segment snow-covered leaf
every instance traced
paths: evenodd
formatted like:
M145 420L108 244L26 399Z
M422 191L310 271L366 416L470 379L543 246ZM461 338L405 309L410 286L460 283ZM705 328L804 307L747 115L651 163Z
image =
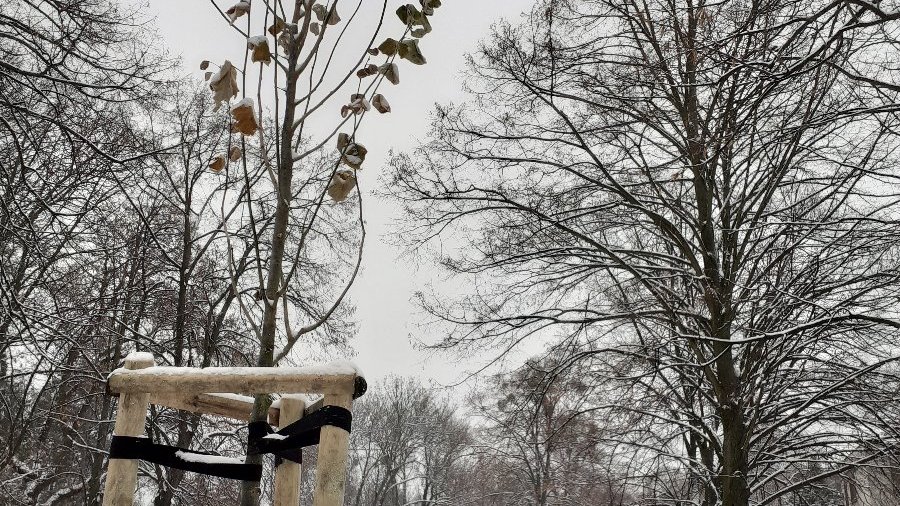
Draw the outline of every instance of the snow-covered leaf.
M213 99L215 102L214 111L218 110L222 101L227 102L232 98L236 97L239 90L237 84L237 70L227 59L222 65L217 73L210 78L209 87L214 92Z
M414 24L417 20L422 14L413 4L407 4L402 6L397 9L396 14L403 24L408 26Z
M368 150L362 145L351 141L342 151L342 156L341 160L347 165L356 170L360 170L361 166L365 159Z
M254 112L253 101L249 98L245 98L232 107L231 112L234 120L231 126L231 132L236 133L238 132L244 135L251 136L255 134L258 128Z
M296 34L298 29L297 25L293 24L286 24L283 30L278 37L278 44L285 52L289 52L291 45L294 44L295 40L294 34Z
M254 36L249 38L248 39L248 49L252 50L251 57L251 62L261 62L268 65L271 61L271 53L269 47L267 38L264 36Z
M355 111L361 112L370 110L370 105L364 94L351 94L351 107L353 107Z
M324 21L327 12L325 6L317 3L312 6L312 11L316 16L319 21Z
M412 29L410 33L415 37L421 37L430 32L431 30L431 26L425 14L417 9L413 4L407 4L400 7L396 12L401 21ZM413 28L417 26L421 28Z
M368 101L363 94L355 94L351 95L351 101L349 104L342 106L341 111L342 117L346 117L350 114L358 115L366 111L370 110L371 107Z
M232 146L229 151L229 160L235 162L233 161L237 161L241 158L242 154L242 153L241 149L237 146Z
M232 23L245 14L249 13L250 9L250 3L246 1L240 1L226 10L226 14Z
M421 38L428 33L432 32L432 28L429 21L428 22L427 17L424 17L424 22L422 23L420 28L414 28L410 32L412 36L417 38Z

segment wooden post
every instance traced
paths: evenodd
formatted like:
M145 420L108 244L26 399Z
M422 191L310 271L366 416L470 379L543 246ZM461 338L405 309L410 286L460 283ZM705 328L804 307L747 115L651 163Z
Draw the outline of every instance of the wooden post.
M275 470L273 506L298 506L300 502L300 487L301 465L285 459ZM281 400L279 419L279 428L283 428L291 423L300 419L303 415L305 407L305 402L297 397L283 396Z
M127 459L109 459L103 502L103 506L132 506L137 481L138 461ZM149 400L149 393L124 393L119 396L114 432L115 435L132 436L143 436ZM154 359L151 353L134 353L125 358L124 369L140 369L154 366Z
M340 428L326 425L321 430L320 440L318 448L316 470L316 479L313 500L313 506L342 506L347 472L346 468L349 448L349 433ZM324 398L324 405L333 405L350 409L352 402L352 391L344 394L326 394Z

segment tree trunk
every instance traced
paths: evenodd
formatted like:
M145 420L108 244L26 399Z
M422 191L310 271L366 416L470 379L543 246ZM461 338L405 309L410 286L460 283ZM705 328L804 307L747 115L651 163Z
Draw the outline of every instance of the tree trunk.
M744 444L746 433L746 427L739 406L735 403L722 409L723 437L723 457L721 483L722 491L722 506L749 506L750 491L747 481L748 460Z
M286 242L292 192L291 187L293 171L292 144L297 81L298 75L294 70L299 56L296 45L291 45L288 54L288 70L284 99L284 112L279 141L280 145L280 156L277 169L277 199L272 238L272 248L266 282L263 321L260 339L260 350L256 365L260 367L274 367L274 353L277 319L277 300L280 292L283 273L283 259ZM261 490L259 482L242 482L240 506L259 506ZM271 404L271 397L266 394L258 394L255 399L252 421L266 421L268 410ZM261 455L248 455L246 462L256 464L262 463ZM295 6L294 23L298 20L299 11Z

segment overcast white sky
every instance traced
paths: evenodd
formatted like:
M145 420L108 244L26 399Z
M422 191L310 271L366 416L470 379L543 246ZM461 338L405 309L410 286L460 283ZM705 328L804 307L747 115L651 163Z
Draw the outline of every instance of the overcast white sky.
M405 61L400 64L401 83L397 86L386 85L381 89L391 103L393 113L369 117L357 135L369 150L361 182L370 192L382 172L390 148L399 151L412 149L428 130L430 113L435 103L460 102L466 97L460 92L465 53L472 51L488 33L491 25L502 18L514 21L533 4L532 0L445 0L432 19L433 31L421 40L420 46L428 61L424 66L414 66ZM427 340L441 337L423 335L422 330L414 325L417 310L411 299L413 293L424 288L436 272L425 262L417 270L398 257L398 252L383 239L397 210L390 204L370 195L365 202L368 236L362 274L351 291L360 332L352 344L358 354L352 359L362 367L371 382L391 373L420 376L446 383L456 381L467 368L446 355L434 356L414 348L411 337ZM173 52L182 56L184 71L201 80L200 61L220 62L226 59L241 62L247 44L218 14L210 1L149 0L150 10L156 17L161 42ZM380 40L397 33L401 26L393 12L408 1L388 0L388 16ZM374 20L383 5L381 0L363 0L362 19ZM354 40L363 41L372 36L362 22L357 26ZM343 16L356 5L356 0L341 0L338 12ZM231 3L219 2L225 10Z

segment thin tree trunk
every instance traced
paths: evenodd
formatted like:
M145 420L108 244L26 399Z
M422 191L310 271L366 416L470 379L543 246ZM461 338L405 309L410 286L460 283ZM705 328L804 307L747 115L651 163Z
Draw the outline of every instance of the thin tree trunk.
M280 156L278 160L275 220L272 233L272 246L266 283L263 320L260 343L260 350L256 365L260 367L274 367L274 354L277 319L277 301L283 275L283 261L290 211L293 162L291 145L294 129L297 75L294 71L298 57L296 45L291 45L288 55L286 85L284 97L284 115L279 139L280 147ZM240 506L259 506L261 491L259 482L242 482ZM271 399L268 394L258 394L255 399L252 421L266 421ZM248 455L246 463L259 464L263 461L261 455ZM294 23L299 13L295 6Z

